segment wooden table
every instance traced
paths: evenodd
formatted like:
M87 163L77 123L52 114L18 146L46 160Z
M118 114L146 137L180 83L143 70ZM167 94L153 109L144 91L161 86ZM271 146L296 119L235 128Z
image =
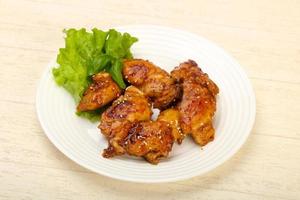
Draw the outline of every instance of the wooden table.
M24 0L20 1L0 0L0 126L0 199L148 199L300 199L300 19L300 1L259 0L253 1L228 0L206 1L189 0L185 1L136 1L132 0L122 1L93 1ZM67 158L54 147L44 134L38 122L35 110L35 99L37 82L48 62L56 56L58 48L63 46L62 29L70 27L106 27L128 24L152 24L169 26L193 32L203 36L218 44L232 54L244 68L251 79L257 98L257 113L255 126L247 142L235 156L220 167L206 175L185 181L166 184L137 184L118 181L95 174L79 166Z

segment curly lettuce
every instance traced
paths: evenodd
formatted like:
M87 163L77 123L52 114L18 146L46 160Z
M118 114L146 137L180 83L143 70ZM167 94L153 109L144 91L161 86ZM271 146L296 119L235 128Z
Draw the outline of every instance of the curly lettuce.
M132 54L130 51L130 47L138 40L127 33L121 33L113 29L108 31L104 31L94 28L92 32L88 32L83 28L78 30L74 29L63 30L66 35L65 40L65 47L59 49L59 53L57 57L58 68L53 68L52 72L56 83L60 86L64 87L73 97L77 104L80 100L84 92L91 82L91 76L101 71L106 71L111 74L113 79L121 88L125 88L126 86L122 76L122 59L132 58ZM85 117L93 121L99 119L101 109L96 111L76 113L80 116Z

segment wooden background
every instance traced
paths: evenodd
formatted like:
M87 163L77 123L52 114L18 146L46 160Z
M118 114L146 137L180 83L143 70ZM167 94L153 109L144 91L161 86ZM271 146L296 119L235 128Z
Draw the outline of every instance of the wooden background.
M106 1L73 0L68 1L50 0L0 0L0 155L0 199L147 199L239 199L300 199L300 46L300 1L294 0L247 0L226 0L204 1L192 0L180 1L176 0L162 1L157 0L147 1L128 0ZM247 142L235 156L220 167L206 175L185 181L165 184L137 184L118 181L95 174L77 165L57 150L46 137L39 124L35 110L35 99L37 82L48 62L56 56L57 51L63 44L62 29L70 27L110 27L130 24L148 24L163 25L187 30L203 36L218 44L232 54L245 69L252 82L257 98L257 113L255 126Z

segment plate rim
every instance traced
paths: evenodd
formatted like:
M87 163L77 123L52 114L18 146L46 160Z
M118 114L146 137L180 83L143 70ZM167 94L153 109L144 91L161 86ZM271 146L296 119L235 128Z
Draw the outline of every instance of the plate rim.
M40 103L40 96L42 88L42 82L47 76L52 67L53 63L55 63L56 59L48 63L46 68L44 69L41 77L38 82L38 85L35 100L35 107L39 122L43 131L47 137L56 148L65 156L70 159L74 162L82 167L91 171L92 172L100 175L118 180L131 182L138 183L166 183L185 180L189 179L193 177L201 176L211 171L220 166L230 159L239 151L250 135L254 125L256 116L256 98L254 90L250 80L246 72L234 57L230 54L225 51L222 47L218 46L215 42L211 41L200 35L187 31L180 29L167 26L141 24L135 25L128 25L113 27L116 29L145 28L154 28L168 30L190 35L194 37L199 38L207 42L220 52L228 57L234 64L241 74L243 74L249 90L248 94L250 105L252 105L252 113L248 122L248 126L243 137L238 142L230 152L217 161L212 165L206 169L196 173L191 173L179 178L175 177L164 179L155 180L149 179L144 179L144 180L126 177L122 177L115 175L111 173L107 173L100 171L80 160L75 157L60 145L56 140L52 138L51 132L46 126L41 116Z

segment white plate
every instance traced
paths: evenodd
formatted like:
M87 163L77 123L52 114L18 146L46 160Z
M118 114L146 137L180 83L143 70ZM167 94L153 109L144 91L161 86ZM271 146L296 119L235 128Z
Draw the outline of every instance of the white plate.
M227 160L242 146L250 132L254 122L256 109L254 92L245 73L234 59L221 49L211 42L197 35L174 29L155 26L125 26L117 29L123 32L128 32L140 39L132 48L134 57L148 59L169 72L181 62L191 59L195 60L203 70L216 82L220 89L214 123L216 130L215 140L207 145L202 149L187 138L181 145L175 145L168 159L163 160L157 165L152 165L141 159L126 156L116 157L112 159L106 159L100 156L103 149L107 146L107 142L97 128L98 123L92 123L75 115L75 105L73 99L63 88L56 85L51 74L51 68L55 66L55 62L51 63L43 75L37 92L36 105L39 120L45 133L54 145L68 157L80 165L97 173L117 179L138 182L167 182L181 180L200 175L213 169Z

